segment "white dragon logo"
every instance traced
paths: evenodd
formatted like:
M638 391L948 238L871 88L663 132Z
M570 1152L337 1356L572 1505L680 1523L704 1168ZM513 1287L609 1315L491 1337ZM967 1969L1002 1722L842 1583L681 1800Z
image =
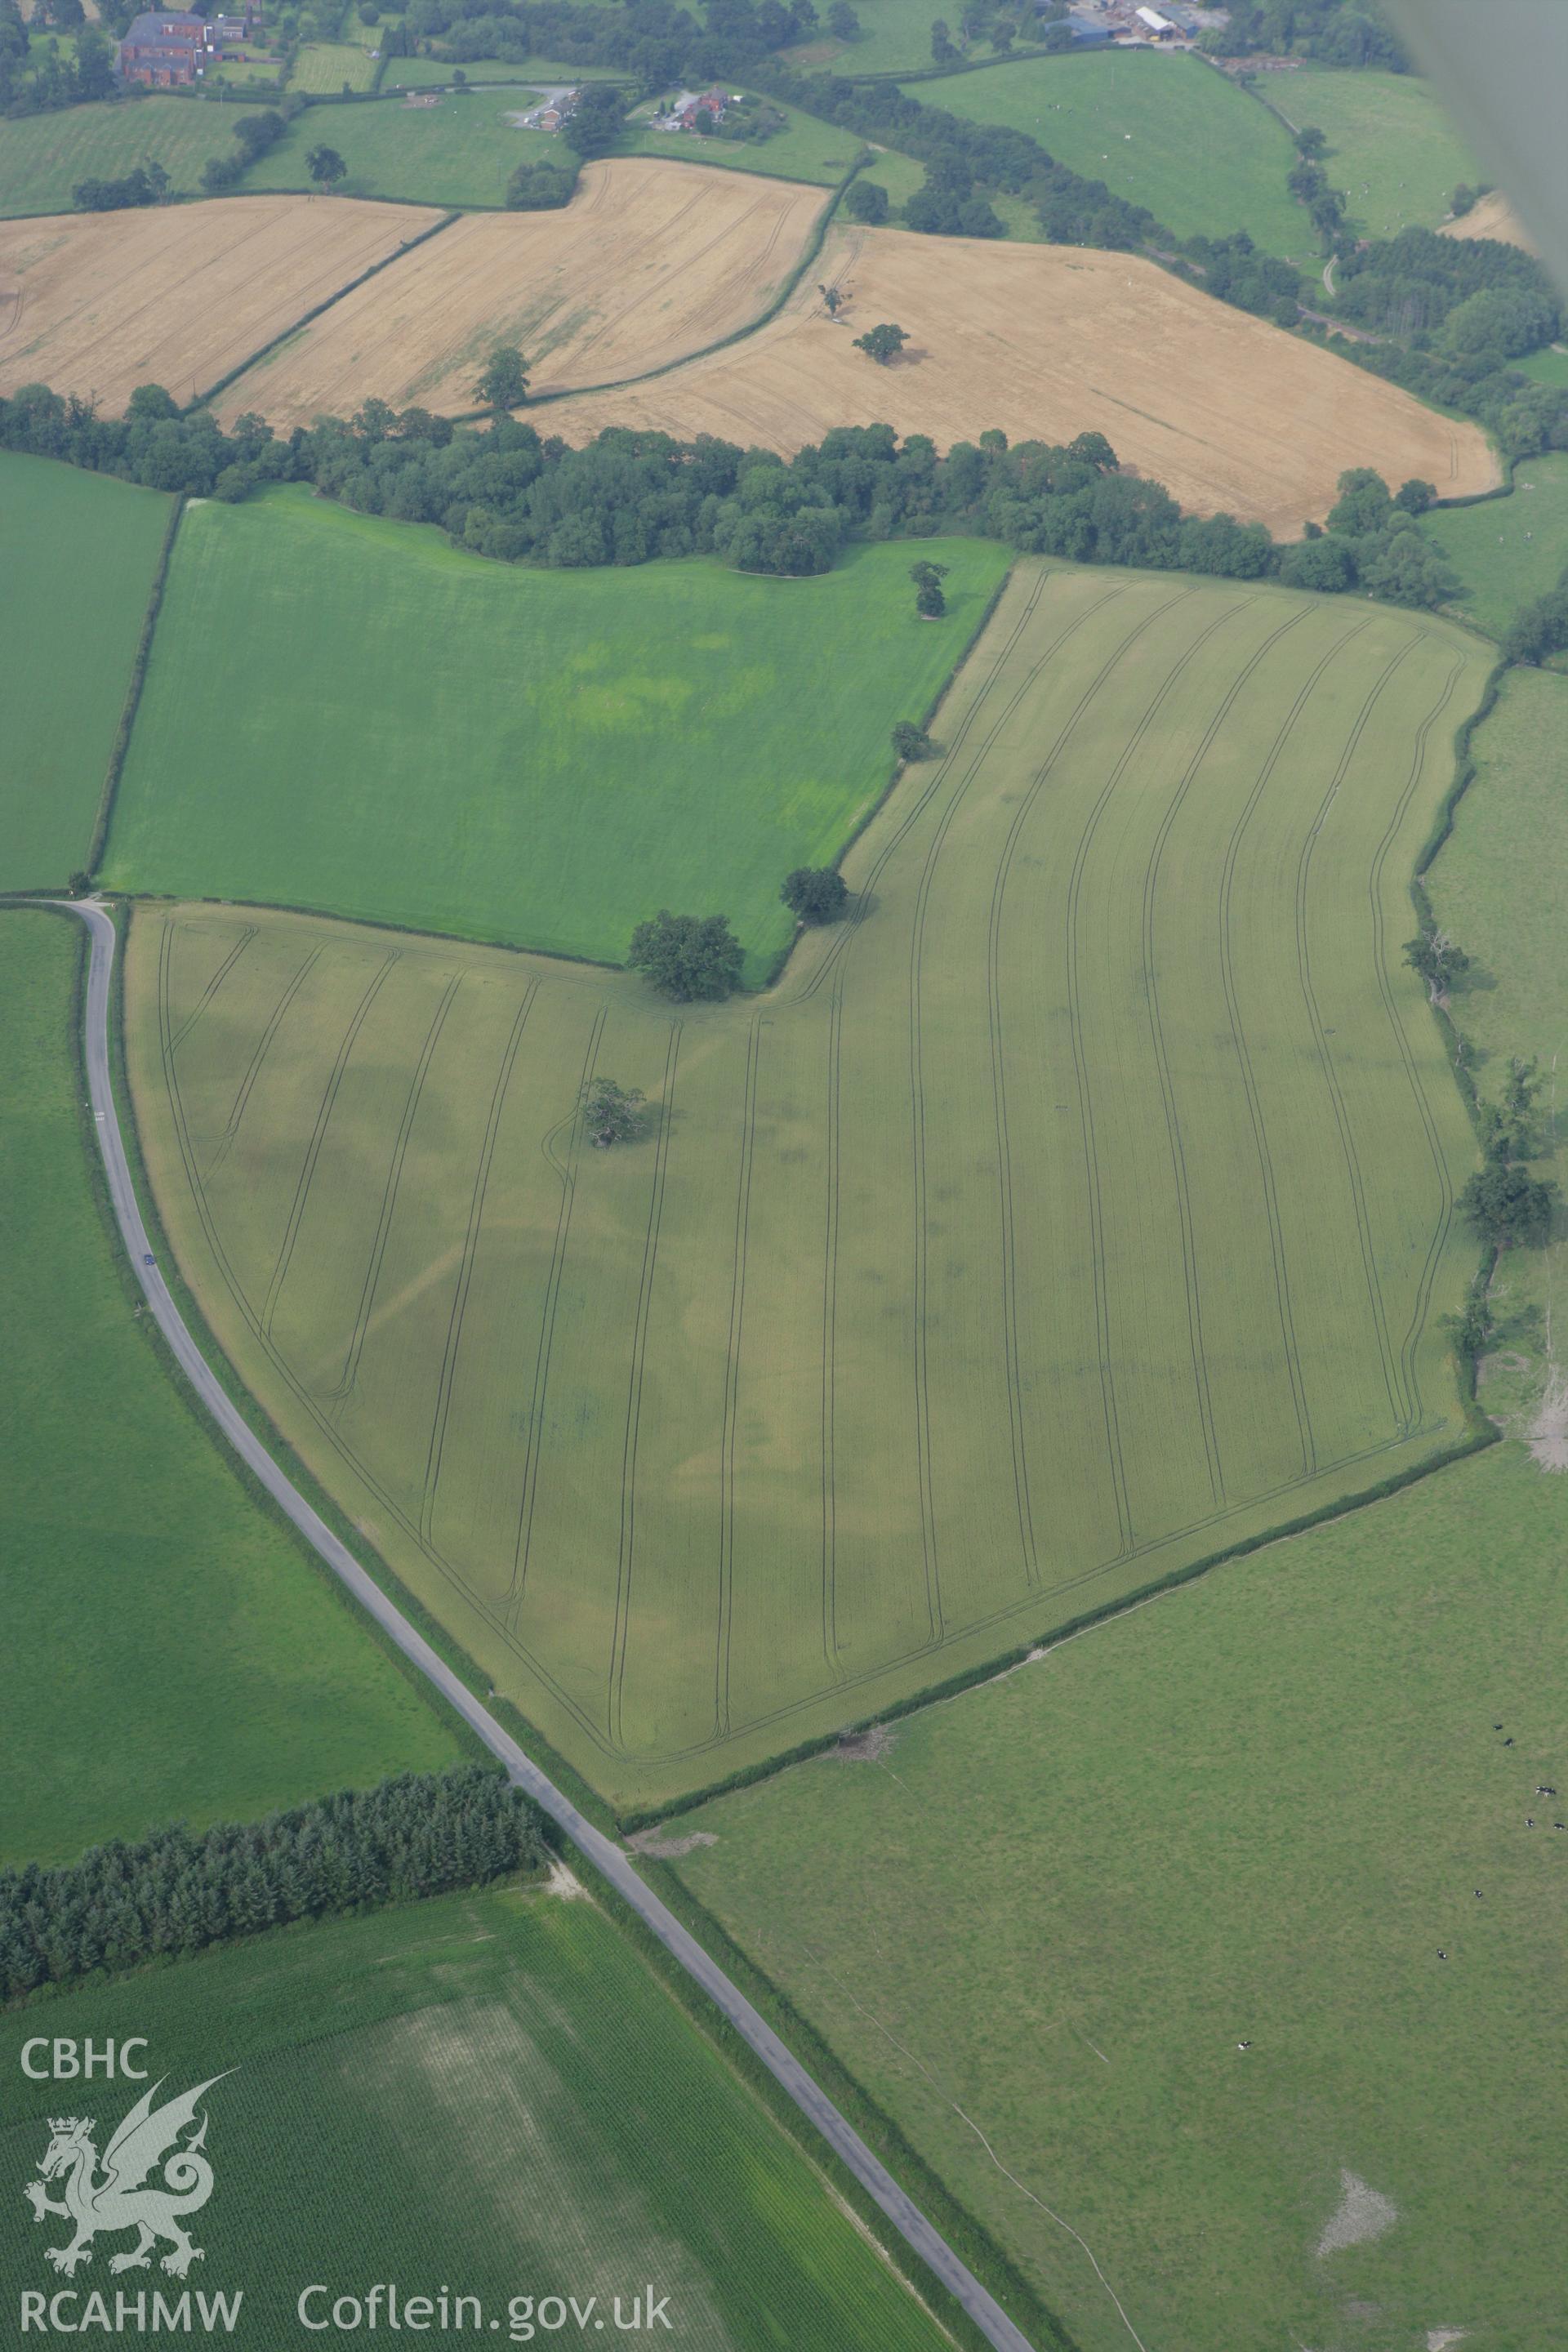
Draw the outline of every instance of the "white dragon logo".
M73 2221L76 2234L68 2244L46 2248L46 2260L68 2276L92 2259L90 2242L96 2235L136 2229L137 2245L110 2258L111 2273L148 2266L154 2243L166 2239L172 2247L160 2263L164 2271L182 2277L205 2251L192 2243L181 2221L206 2203L215 2183L211 2163L201 2152L207 2130L205 2113L192 2139L180 2147L177 2137L194 2119L200 2101L221 2074L153 2110L153 2102L163 2083L155 2083L133 2105L111 2137L103 2157L100 2179L92 2117L49 2117L50 2142L37 2168L43 2179L26 2183L23 2192L32 2206L36 2222L56 2215ZM64 2175L64 2201L50 2200L43 2184ZM147 2176L162 2161L163 2185L142 2187Z

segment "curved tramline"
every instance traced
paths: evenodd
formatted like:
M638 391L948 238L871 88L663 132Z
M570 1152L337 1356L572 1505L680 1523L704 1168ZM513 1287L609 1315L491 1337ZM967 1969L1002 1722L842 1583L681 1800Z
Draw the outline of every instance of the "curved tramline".
M724 1006L667 1006L630 977L274 911L147 907L133 920L126 982L129 1062L148 1160L176 1255L224 1345L292 1443L400 1577L524 1713L620 1805L658 1803L916 1693L1263 1532L1420 1467L1465 1432L1436 1316L1458 1299L1472 1257L1452 1212L1473 1148L1436 1030L1398 950L1413 923L1405 882L1451 775L1451 731L1481 690L1486 652L1447 624L1253 585L1020 564L942 711L941 761L913 767L846 861L851 919L805 938L777 990ZM595 1074L647 1092L642 1139L588 1150L575 1105Z

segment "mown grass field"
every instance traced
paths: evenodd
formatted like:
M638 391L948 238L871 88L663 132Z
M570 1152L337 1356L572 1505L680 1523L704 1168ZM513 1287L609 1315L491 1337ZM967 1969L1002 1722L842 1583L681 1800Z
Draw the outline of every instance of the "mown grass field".
M1478 772L1459 803L1453 829L1426 878L1435 913L1474 959L1468 983L1455 992L1451 1007L1480 1092L1492 1100L1500 1097L1511 1055L1537 1058L1543 1082L1538 1123L1541 1175L1568 1179L1568 979L1561 951L1563 874L1568 870L1568 797L1563 791L1563 744L1568 739L1568 676L1518 668L1510 674L1498 704L1473 739ZM1531 1433L1548 1388L1560 1389L1564 1313L1568 1311L1568 1234L1560 1222L1556 1236L1544 1252L1510 1253L1502 1261L1492 1290L1499 1328L1480 1388L1482 1405L1519 1436Z
M636 980L280 916L185 906L138 915L128 961L129 1059L155 1186L184 1269L248 1384L404 1579L586 1775L623 1804L691 1788L918 1690L1261 1531L1426 1461L1463 1428L1439 1317L1476 1262L1452 1209L1474 1148L1436 1028L1398 951L1412 925L1406 879L1452 770L1451 736L1487 673L1486 649L1447 625L1262 588L1021 564L938 719L946 758L911 771L847 859L856 919L808 939L773 996L716 1008L668 1006ZM642 1141L605 1155L585 1149L574 1105L593 1074L644 1089L652 1106Z
M456 1754L453 1736L243 1486L159 1359L111 1259L110 1240L89 1184L71 1004L79 927L43 910L0 909L0 1422L7 1432L0 1534L7 1700L0 1720L0 1860L66 1860L110 1836L133 1836L170 1820L249 1819L281 1805L407 1768L439 1768Z
M25 2083L16 2054L28 2033L148 2037L147 2063L174 2093L229 2070L203 2103L216 2186L195 2231L205 2254L188 2286L245 2295L239 2334L277 2344L301 2335L296 2300L310 2282L362 2297L372 2281L396 2282L402 2300L442 2290L480 2297L486 2338L552 2340L512 2299L596 2298L604 2341L615 2342L614 2299L628 2323L635 2295L646 2341L647 2293L665 2297L668 2341L716 2352L937 2352L952 2340L872 2246L812 2162L784 2134L592 1902L535 1888L495 1890L291 1931L14 2014L0 2022L0 2050L15 2084L0 2143L16 2180L33 2171L59 2088ZM5 2200L0 2227L8 2275L27 2284L58 2285L42 2255L59 2226L37 2227L19 2195ZM132 2094L95 2083L100 2150ZM100 2285L110 2242L100 2240L97 2269L78 2286Z
M0 891L58 887L84 865L171 508L164 496L40 459L0 451L0 642L5 647L5 685L0 690Z
M1568 454L1550 451L1521 462L1514 470L1512 495L1472 506L1428 513L1422 527L1441 547L1463 584L1453 607L1493 636L1500 636L1520 607L1555 586L1568 562Z
M704 1809L678 1826L717 1838L674 1865L1061 2314L1081 2352L1184 2345L1227 2352L1292 2344L1394 2352L1463 2339L1492 2352L1538 2352L1568 2328L1557 2152L1568 2126L1568 2036L1556 1990L1568 1915L1568 1812L1536 1784L1568 1786L1567 1649L1559 1600L1568 1491L1509 1446L1446 1470L1393 1499L1225 1569L987 1688L907 1721L879 1762L816 1761ZM1350 2172L1398 2216L1375 2240L1318 2252Z
M1177 236L1226 236L1245 228L1260 247L1306 263L1317 249L1310 222L1289 195L1285 182L1294 159L1288 134L1262 106L1194 56L1106 51L1091 55L1025 60L987 70L911 83L908 93L924 104L1026 132L1059 162L1089 178L1101 179L1115 194L1147 207Z
M507 117L537 102L527 89L478 89L466 96L444 94L436 107L412 107L395 96L331 110L325 134L309 110L245 176L247 192L308 190L311 185L305 157L324 135L349 167L338 193L459 207L502 208L509 176L521 162L570 164L573 160L551 133L519 130Z
M1331 185L1347 193L1347 225L1353 234L1386 238L1411 226L1437 228L1449 212L1452 191L1459 182L1477 186L1484 174L1454 128L1432 87L1415 76L1306 68L1268 77L1268 96L1295 127L1315 125L1325 131L1329 144L1322 162Z
M301 92L337 95L345 86L353 90L369 90L374 84L376 66L365 46L352 43L306 44L300 49L289 76L289 89Z
M829 862L892 774L891 724L924 714L976 626L1005 565L1003 551L982 541L944 542L935 553L952 564L951 621L934 629L915 618L905 547L862 548L820 581L768 581L700 563L541 573L489 563L452 549L437 534L358 516L303 493L238 508L203 505L182 524L105 867L118 887L288 903L619 963L636 923L660 907L730 914L759 980L793 936L778 886L795 865ZM232 631L233 660L210 659L214 626Z
M0 120L0 217L71 211L72 187L85 176L119 176L149 159L163 163L179 194L197 190L202 165L210 156L232 154L235 115L230 110L171 96L152 96L142 100L109 101L13 120Z
M527 58L519 62L480 59L462 68L470 85L512 82L545 86L568 85L588 79L621 79L611 68L576 66L538 58ZM437 88L450 83L454 68L447 62L426 57L388 59L381 85L382 90Z

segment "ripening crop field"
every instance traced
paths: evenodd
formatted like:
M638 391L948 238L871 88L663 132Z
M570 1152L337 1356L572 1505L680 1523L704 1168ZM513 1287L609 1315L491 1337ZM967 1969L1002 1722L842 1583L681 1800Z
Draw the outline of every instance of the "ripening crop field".
M106 871L118 887L290 904L619 963L635 924L660 908L730 915L759 982L794 934L778 887L793 866L827 863L891 779L891 724L925 714L977 626L1005 565L1004 551L981 541L942 542L928 551L951 564L949 623L933 628L915 617L907 546L863 547L819 580L768 580L696 562L544 573L483 562L442 539L291 491L237 508L208 502L184 515L108 847Z
M17 453L0 452L0 890L60 887L85 861L172 505L163 495Z
M218 411L224 422L254 409L283 431L323 413L347 417L369 396L454 414L475 408L474 379L497 342L520 346L528 360L531 397L647 372L689 355L759 318L800 260L826 199L814 187L626 159L586 165L568 205L559 210L468 215L343 298L227 388Z
M405 2310L417 2295L478 2296L480 2314L451 2305L453 2334L487 2342L660 2340L717 2352L942 2352L953 2341L870 2242L814 2160L783 2131L581 1887L501 1887L289 1930L48 2003L49 2032L81 2039L142 2035L166 2099L207 2080L205 2147L217 2184L192 2230L204 2256L184 2283L153 2272L107 2284L107 2242L79 2290L115 2285L244 2294L241 2333L275 2345L303 2336L297 2300L312 2282L330 2289L305 2307L323 2326L334 2298L395 2281ZM42 2155L59 2088L22 2076L17 2052L40 2021L30 2009L0 2024L0 2055L21 2091L9 2099L0 2149L19 2181ZM42 2258L60 2227L37 2228L18 2195L3 2201L0 2241L9 2274L29 2284L58 2285ZM93 2084L100 2152L135 2087ZM551 2296L572 2297L597 2312L559 2339ZM323 2212L353 2214L353 2244L330 2242ZM648 2315L649 2283L665 2321Z
M6 1434L0 1498L7 1696L0 1717L0 1863L66 1861L110 1837L136 1837L172 1820L247 1819L404 1769L439 1769L455 1757L451 1727L354 1621L290 1533L244 1486L229 1454L174 1377L134 1304L89 1179L90 1121L82 1110L74 989L84 932L68 917L14 907L0 913L0 1423Z
M272 913L162 906L136 917L127 977L130 1071L154 1184L182 1265L246 1381L405 1582L591 1780L623 1804L668 1798L908 1696L1249 1538L1428 1461L1464 1429L1439 1321L1475 1264L1453 1206L1474 1148L1437 1032L1399 950L1412 925L1407 877L1452 773L1452 732L1480 693L1487 651L1447 624L1270 589L1021 563L940 714L943 757L910 770L846 860L854 919L806 940L773 993L715 1007L668 1005L635 980ZM605 1154L585 1147L576 1104L594 1075L645 1090L644 1137Z

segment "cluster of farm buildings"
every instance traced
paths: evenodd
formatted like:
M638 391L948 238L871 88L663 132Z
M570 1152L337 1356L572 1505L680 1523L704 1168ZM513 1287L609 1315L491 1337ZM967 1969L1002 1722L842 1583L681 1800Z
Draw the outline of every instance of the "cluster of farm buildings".
M182 9L138 14L118 47L118 69L122 81L153 88L189 87L203 79L209 64L233 61L244 54L244 43L255 35L261 18L253 0L237 0L237 12L207 17Z
M1165 5L1138 5L1138 0L1075 0L1067 19L1076 41L1088 45L1187 46L1205 26L1226 21L1227 11L1187 5L1187 0L1166 0ZM1050 0L1036 0L1037 8L1043 14Z

